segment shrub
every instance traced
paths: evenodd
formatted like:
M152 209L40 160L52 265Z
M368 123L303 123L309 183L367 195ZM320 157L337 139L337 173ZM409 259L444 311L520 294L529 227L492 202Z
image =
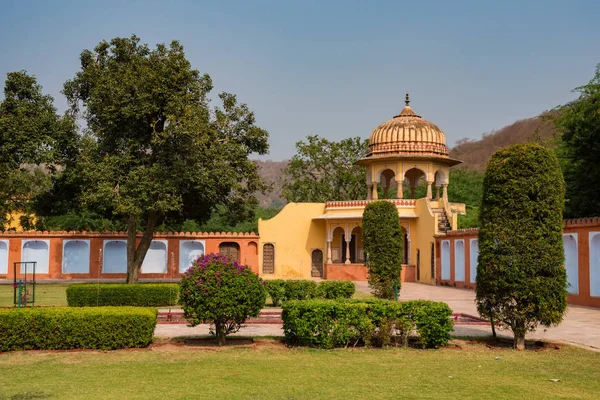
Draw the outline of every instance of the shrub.
M355 292L355 283L348 281L321 281L318 285L315 294L315 298L334 299L351 299Z
M368 258L367 264L369 273L368 279L370 287L373 289L375 296L392 300L395 296L394 284L396 280L400 286L402 247L402 236L398 211L393 203L386 201L369 202L363 212L363 246Z
M368 345L381 346L389 345L394 335L405 345L409 335L416 330L419 337L419 343L424 347L437 347L448 344L453 326L453 322L450 318L452 312L446 303L427 301L417 301L399 302L374 299L362 301L354 300L313 300L304 301L290 301L283 303L282 317L284 324L284 332L288 343L293 344L324 348L344 347L361 343Z
M224 255L218 254L208 254L198 258L183 276L180 283L180 303L183 307L185 317L192 327L208 321L212 324L210 333L216 335L219 345L225 344L225 335L238 331L248 317L256 317L265 304L266 292L262 279L249 268Z
M284 300L304 300L313 298L316 294L317 284L315 281L307 280L285 280L285 291Z
M39 349L45 350L92 349L104 350L137 347L145 347L152 343L153 336L156 323L156 310L144 308L124 307L105 307L83 308L55 307L57 308L48 308L0 309L0 351Z
M532 331L540 324L547 327L561 322L566 308L566 273L564 263L562 236L564 197L564 182L558 161L552 150L533 144L513 146L496 152L489 161L484 178L484 189L480 220L476 300L479 313L512 330L515 348L523 349L526 332Z
M285 298L285 290L286 286L285 285L286 281L282 280L265 280L265 286L266 290L272 301L273 306L277 307L281 301Z
M178 284L157 284L144 283L140 284L73 284L69 286L66 291L67 295L67 304L72 307L120 306L155 307L171 306L177 304L178 288Z

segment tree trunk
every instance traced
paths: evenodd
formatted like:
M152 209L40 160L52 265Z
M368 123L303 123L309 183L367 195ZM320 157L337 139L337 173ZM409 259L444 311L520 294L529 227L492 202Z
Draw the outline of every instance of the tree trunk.
M525 324L523 323L517 322L515 327L513 327L514 339L514 348L518 350L525 350Z
M223 324L219 322L215 322L215 328L217 339L218 345L221 346L225 345L226 343L224 328Z
M127 229L127 283L137 283L139 271L152 241L154 231L158 218L156 212L149 212L145 231L138 245L136 242L137 240L137 234L136 223L137 219L135 215L128 216Z

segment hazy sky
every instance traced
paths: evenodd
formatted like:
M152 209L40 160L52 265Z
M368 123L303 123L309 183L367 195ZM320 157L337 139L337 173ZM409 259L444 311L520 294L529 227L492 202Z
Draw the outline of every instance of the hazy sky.
M402 110L405 91L409 91L414 111L438 125L445 133L449 145L464 137L474 138L520 119L530 117L574 98L573 88L589 81L600 58L600 1L459 1L285 1L165 1L50 1L0 0L0 73L3 81L7 72L24 69L35 75L62 112L66 104L61 92L62 84L79 70L79 53L86 48L91 49L101 40L134 33L151 46L176 39L182 43L194 67L212 76L217 91L233 92L255 112L259 125L270 132L271 160L289 159L295 152L294 144L308 135L316 134L334 140L355 136L368 137L374 128Z

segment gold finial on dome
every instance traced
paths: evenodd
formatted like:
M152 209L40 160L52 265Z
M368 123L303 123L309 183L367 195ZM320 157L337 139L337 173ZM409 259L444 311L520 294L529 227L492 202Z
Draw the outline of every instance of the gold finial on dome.
M410 93L406 92L405 101L405 105L408 106L409 106L410 101L409 98L409 94Z

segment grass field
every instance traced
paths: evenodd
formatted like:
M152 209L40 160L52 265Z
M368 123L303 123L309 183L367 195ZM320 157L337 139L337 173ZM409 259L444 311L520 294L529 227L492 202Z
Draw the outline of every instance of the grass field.
M67 306L66 295L66 289L69 284L36 284L36 305L41 306ZM12 284L4 284L0 285L0 307L13 307L13 285Z
M178 347L171 345L151 349L104 352L55 353L49 352L16 352L0 355L0 369L3 373L0 382L0 398L115 399L348 399L394 399L407 398L430 399L542 399L558 398L598 399L600 388L600 354L572 347L536 352L520 352L502 349L490 349L480 344L465 344L462 349L423 350L405 349L346 349L334 350L288 349L271 341L264 341L264 345L254 348L228 348L217 350ZM549 379L561 379L555 383Z
M37 284L36 289L36 306L67 306L66 295L66 289L69 284ZM12 284L4 284L0 285L0 307L13 307L13 288ZM357 291L352 298L359 299L363 299L371 297L373 296L367 292ZM271 305L271 299L267 297L267 305Z

